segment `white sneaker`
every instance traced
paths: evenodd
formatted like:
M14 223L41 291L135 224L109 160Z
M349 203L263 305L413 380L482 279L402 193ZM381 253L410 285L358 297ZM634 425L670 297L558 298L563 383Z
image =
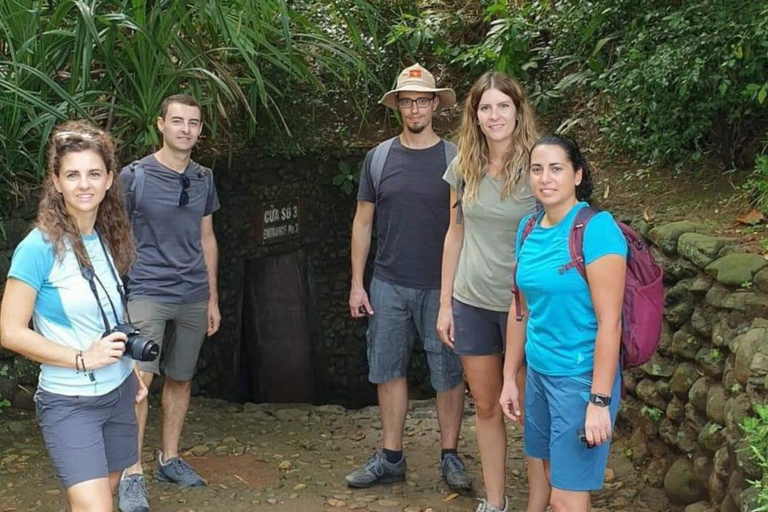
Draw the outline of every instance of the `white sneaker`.
M487 502L487 499L479 499L480 502L477 507L475 512L508 512L508 500L505 495L504 501L504 505L503 509L500 509Z

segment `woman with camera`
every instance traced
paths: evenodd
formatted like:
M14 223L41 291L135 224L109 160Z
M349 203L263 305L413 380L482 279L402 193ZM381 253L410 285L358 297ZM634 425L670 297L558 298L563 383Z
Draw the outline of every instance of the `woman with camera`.
M0 314L0 343L3 347L42 364L36 400L38 422L50 457L66 490L67 499L73 512L106 512L112 510L112 495L119 483L121 471L138 460L137 427L134 404L146 397L147 391L135 374L131 360L124 356L127 328L115 329L122 324L124 296L118 276L126 272L134 257L133 239L115 173L117 164L113 142L107 133L84 122L67 122L55 129L50 141L47 157L47 178L34 229L16 248L9 272ZM28 327L31 318L35 330Z
M601 489L608 457L612 430L620 401L621 377L619 361L627 251L627 240L609 212L588 212L592 184L590 168L574 140L564 136L552 134L537 141L531 151L529 176L533 193L544 208L543 212L527 216L521 223L517 235L516 298L510 307L503 389L499 400L506 415L515 421L521 421L521 401L519 387L515 377L524 359L528 368L525 388L524 451L527 457L543 461L551 484L550 506L554 512L589 512L591 491ZM577 229L583 241L580 255L572 254L572 238ZM590 221L583 213L593 214Z

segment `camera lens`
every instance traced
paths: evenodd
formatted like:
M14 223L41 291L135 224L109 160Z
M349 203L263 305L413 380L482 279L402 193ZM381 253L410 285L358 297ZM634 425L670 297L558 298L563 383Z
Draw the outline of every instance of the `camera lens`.
M129 335L126 344L125 354L137 361L153 361L157 358L160 349L158 344L150 340L135 334L133 335Z

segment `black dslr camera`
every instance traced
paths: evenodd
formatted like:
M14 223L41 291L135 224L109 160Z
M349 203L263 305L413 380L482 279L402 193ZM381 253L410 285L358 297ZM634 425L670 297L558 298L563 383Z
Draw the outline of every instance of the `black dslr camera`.
M160 348L158 344L144 337L140 336L140 330L130 324L124 323L120 323L114 327L111 333L120 332L127 336L124 355L128 356L136 361L146 362L155 360L159 354Z

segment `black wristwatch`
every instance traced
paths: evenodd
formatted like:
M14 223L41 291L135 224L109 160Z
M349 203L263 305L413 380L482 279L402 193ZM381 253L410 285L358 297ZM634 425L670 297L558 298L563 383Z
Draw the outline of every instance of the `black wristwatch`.
M600 407L606 407L610 405L611 397L609 396L599 394L591 393L589 396L589 402Z

